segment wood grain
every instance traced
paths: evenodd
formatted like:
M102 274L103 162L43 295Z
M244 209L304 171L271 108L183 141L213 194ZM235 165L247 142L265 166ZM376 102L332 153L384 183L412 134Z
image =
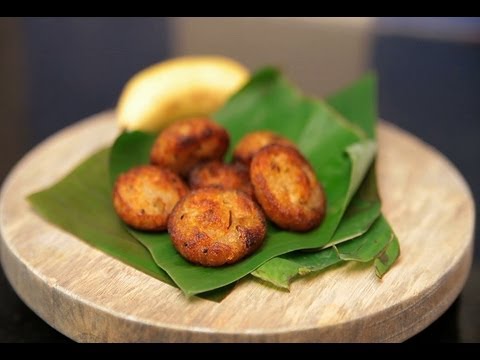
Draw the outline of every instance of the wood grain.
M3 186L0 201L1 257L4 270L13 287L26 304L53 327L75 340L85 342L231 342L285 342L359 341L388 342L401 341L419 332L442 314L455 299L464 285L472 260L474 220L474 205L470 191L464 179L448 160L431 147L392 125L383 122L379 128L378 177L384 212L400 239L402 254L397 264L381 281L376 278L372 268L351 264L294 282L290 293L274 290L250 278L243 280L223 302L215 303L200 299L188 300L180 291L125 265L44 221L30 208L24 197L51 184L66 174L85 157L101 146L110 144L117 133L112 113L106 112L78 123L49 138L26 155L12 171Z

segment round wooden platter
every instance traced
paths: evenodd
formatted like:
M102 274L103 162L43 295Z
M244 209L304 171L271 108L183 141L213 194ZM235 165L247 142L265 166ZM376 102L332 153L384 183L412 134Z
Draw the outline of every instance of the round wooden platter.
M272 289L251 278L241 281L232 293L220 303L194 298L189 300L178 290L124 264L43 220L30 207L25 198L29 194L47 187L64 176L79 162L99 147L111 144L118 132L112 112L105 112L78 123L52 136L25 156L12 171L3 186L0 202L1 252L2 265L9 280L21 299L50 325L74 340L85 342L257 342L394 342L406 339L424 329L444 312L459 294L467 278L472 259L474 220L474 204L470 190L461 175L448 160L434 149L413 136L387 123L379 125L378 178L384 213L398 236L402 253L398 262L382 280L377 279L371 266L346 265L295 281L289 292Z

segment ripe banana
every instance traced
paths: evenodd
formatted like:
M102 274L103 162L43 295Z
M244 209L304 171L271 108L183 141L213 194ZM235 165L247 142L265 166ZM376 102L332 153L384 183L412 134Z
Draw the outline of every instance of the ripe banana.
M129 130L140 130L150 132L157 132L177 119L200 115L209 115L220 107L229 97L243 86L249 77L249 72L244 66L229 58L218 56L186 56L165 61L151 66L134 75L126 84L119 99L116 112L117 120L120 127Z

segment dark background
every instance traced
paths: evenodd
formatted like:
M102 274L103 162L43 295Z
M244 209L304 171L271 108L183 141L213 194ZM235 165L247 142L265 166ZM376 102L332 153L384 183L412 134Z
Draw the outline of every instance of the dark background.
M114 106L124 84L132 74L150 64L163 60L171 54L170 20L163 18L0 18L0 143L2 156L0 160L0 182L19 158L39 142L56 131L87 116ZM415 134L441 151L455 164L468 181L478 205L480 195L480 18L445 18L438 36L420 37L412 31L401 34L387 30L401 20L380 18L371 53L370 66L379 74L379 106L380 116ZM440 319L410 341L480 341L480 250L477 244L475 251L475 262L467 286L452 307ZM0 270L0 342L69 341L28 309L15 294ZM412 30L419 20L403 20L403 26ZM464 36L448 36L457 33L468 34ZM478 228L475 235L478 244Z

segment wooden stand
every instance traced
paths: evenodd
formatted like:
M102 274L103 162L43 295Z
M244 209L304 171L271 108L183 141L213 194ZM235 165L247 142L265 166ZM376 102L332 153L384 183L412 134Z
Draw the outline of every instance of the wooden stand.
M409 338L429 325L445 311L459 294L468 275L472 258L475 203L466 182L450 162L433 148L390 124L382 123L379 129L378 178L384 213L400 239L402 255L397 264L381 281L377 279L371 266L351 264L293 282L290 293L274 290L250 278L244 279L222 303L215 303L196 298L190 301L178 290L123 264L43 220L30 207L25 199L26 195L49 186L69 172L74 166L99 147L111 144L117 133L113 113L106 112L78 123L49 138L26 155L12 171L3 186L0 201L1 256L3 268L10 282L22 300L50 325L74 340L85 342L181 342L322 342L326 341L395 342Z

